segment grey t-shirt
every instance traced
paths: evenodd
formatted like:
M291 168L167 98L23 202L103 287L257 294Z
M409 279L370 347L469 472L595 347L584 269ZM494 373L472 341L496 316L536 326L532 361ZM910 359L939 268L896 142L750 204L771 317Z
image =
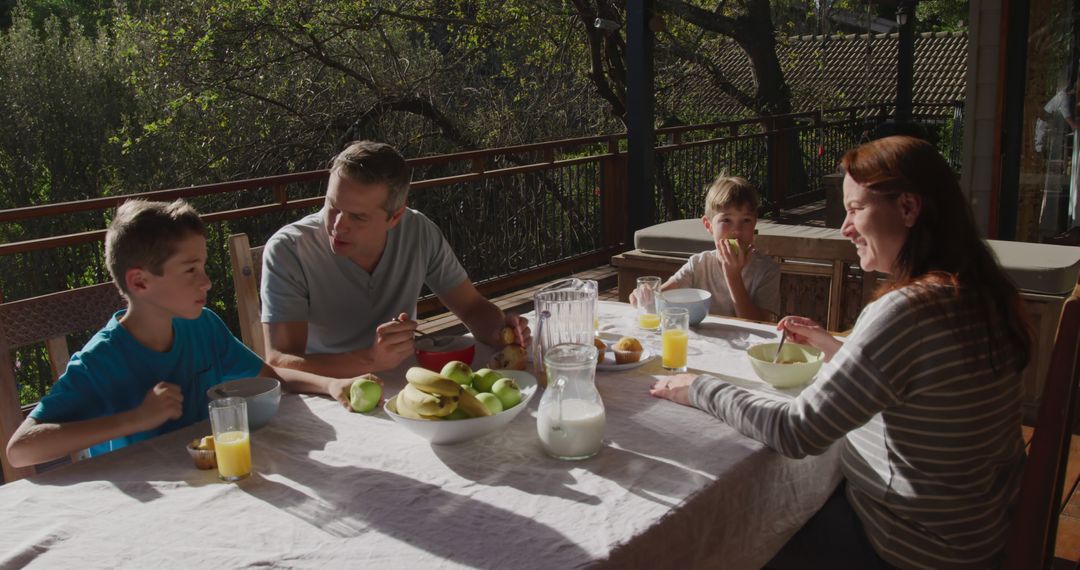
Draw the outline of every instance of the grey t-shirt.
M437 295L448 293L467 279L466 273L437 226L419 211L407 209L400 222L388 233L386 248L372 275L354 262L332 251L321 211L281 228L267 242L263 257L263 274L261 286L262 321L267 323L304 321L308 323L307 349L308 354L337 353L372 346L376 327L404 312L415 318L416 303L424 283Z
M735 307L723 273L723 269L716 250L710 250L693 255L671 278L677 282L680 288L696 288L712 292L710 312L717 315L735 316ZM766 255L755 252L741 273L745 287L755 305L778 316L780 311L780 269L774 260Z

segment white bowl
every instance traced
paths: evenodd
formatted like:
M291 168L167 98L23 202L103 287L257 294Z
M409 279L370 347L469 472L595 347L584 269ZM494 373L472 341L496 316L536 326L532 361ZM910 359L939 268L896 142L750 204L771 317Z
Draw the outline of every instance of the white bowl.
M703 321L710 309L712 293L703 289L681 288L664 291L661 295L662 301L662 308L674 307L687 309L689 313L689 325L696 325Z
M242 397L246 400L249 429L253 431L266 425L277 413L281 395L280 382L274 378L264 377L251 377L226 382L217 385L207 390L207 395L210 400L214 400L227 397Z
M799 386L809 383L813 378L821 366L823 356L820 350L810 346L790 342L786 342L781 350L780 357L781 361L796 361L787 363L772 363L779 343L766 343L753 346L746 351L756 375L776 388L790 388Z
M526 372L513 370L498 370L505 377L513 378L522 390L522 401L511 408L491 416L454 420L427 420L407 418L396 413L396 395L384 404L385 411L392 419L410 431L434 444L446 445L464 442L498 431L503 428L525 409L537 390L537 382L534 376Z

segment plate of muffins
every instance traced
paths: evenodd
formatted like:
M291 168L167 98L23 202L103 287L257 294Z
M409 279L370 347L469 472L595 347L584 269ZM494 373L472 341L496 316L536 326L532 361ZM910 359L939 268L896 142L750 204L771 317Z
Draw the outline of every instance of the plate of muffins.
M637 339L631 336L619 336L612 333L602 333L594 338L594 343L600 353L598 357L597 370L606 371L618 371L636 368L653 359L655 355Z

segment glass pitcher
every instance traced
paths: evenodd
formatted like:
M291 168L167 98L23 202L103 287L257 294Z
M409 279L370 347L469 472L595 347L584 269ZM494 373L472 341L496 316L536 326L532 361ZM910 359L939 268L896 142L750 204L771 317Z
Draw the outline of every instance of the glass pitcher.
M578 344L559 344L549 349L544 358L549 377L549 386L545 391L538 407L537 430L542 446L548 454L559 459L576 460L591 457L600 450L605 426L605 411L600 395L595 386L595 370L597 350L594 346Z
M553 283L537 291L534 297L537 327L533 345L533 360L538 381L543 386L547 385L544 362L544 351L561 343L593 344L597 298L597 282L570 278Z

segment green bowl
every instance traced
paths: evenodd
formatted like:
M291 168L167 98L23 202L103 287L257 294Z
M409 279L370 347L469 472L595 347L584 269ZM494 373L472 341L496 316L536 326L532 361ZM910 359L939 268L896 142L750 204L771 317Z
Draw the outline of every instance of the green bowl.
M790 363L772 363L779 343L769 343L754 345L746 351L755 372L761 379L777 388L790 388L808 384L813 378L821 366L823 356L820 350L810 346L786 342L781 351L780 360Z

